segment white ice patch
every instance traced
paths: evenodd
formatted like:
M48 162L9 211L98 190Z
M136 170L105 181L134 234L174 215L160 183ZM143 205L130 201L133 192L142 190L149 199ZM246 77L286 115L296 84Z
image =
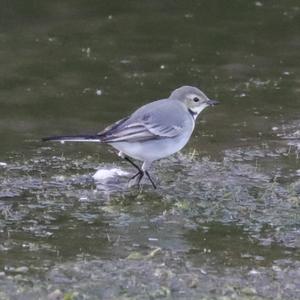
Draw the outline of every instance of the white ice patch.
M103 95L102 94L102 90L98 89L96 91L96 95L99 96Z
M116 168L111 168L113 169L99 169L93 176L94 180L98 181L102 181L107 179L112 178L116 176L125 176L129 175L129 173L120 169Z

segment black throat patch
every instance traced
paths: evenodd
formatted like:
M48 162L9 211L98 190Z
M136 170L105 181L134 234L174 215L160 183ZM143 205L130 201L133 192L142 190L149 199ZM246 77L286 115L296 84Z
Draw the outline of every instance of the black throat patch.
M194 120L196 117L197 115L198 114L190 109L188 109L189 112L193 118Z

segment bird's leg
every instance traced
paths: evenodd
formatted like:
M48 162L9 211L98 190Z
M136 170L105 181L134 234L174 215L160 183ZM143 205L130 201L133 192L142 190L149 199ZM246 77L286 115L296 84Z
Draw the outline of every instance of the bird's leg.
M139 176L138 182L138 184L143 176L144 176L144 173L141 169L140 171L135 174L135 175L130 178L130 180L132 180Z
M156 186L156 185L152 179L148 171L147 171L151 165L153 163L151 162L147 162L145 161L142 166L142 170L146 175L150 181L154 189L158 188Z
M131 177L130 181L136 178L137 178L137 184L139 185L141 181L145 174L147 174L146 175L150 181L154 189L158 188L156 186L156 185L152 179L149 173L146 169L150 167L151 163L152 162L144 162L142 168L141 168L136 164L129 158L126 156L124 156L124 159L127 161L137 169L139 171L132 177Z
M140 170L141 171L138 171L135 175L130 178L129 183L129 187L130 187L136 184L139 186L140 186L140 183L144 175L144 171Z
M138 177L136 181L139 186L140 182L144 175L144 171L136 164L129 158L126 156L124 156L124 159L127 161L137 169L138 171L135 175L130 178L130 182L131 181L137 177Z
M125 155L124 159L134 166L139 172L139 173L143 172L141 168L126 156Z
M150 176L149 172L147 171L145 171L145 173L149 179L154 189L158 188L156 186L156 185Z
M142 171L140 172L139 172L133 176L130 180L131 180L137 177L137 184L140 185L140 181L141 181L144 175L144 172Z

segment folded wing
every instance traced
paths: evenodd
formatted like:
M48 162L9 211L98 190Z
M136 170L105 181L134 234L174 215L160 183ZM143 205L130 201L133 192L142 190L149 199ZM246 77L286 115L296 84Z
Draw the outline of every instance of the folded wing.
M149 122L138 122L130 123L126 125L122 123L115 126L113 124L112 128L108 128L98 134L101 140L101 141L109 143L118 142L138 142L150 140L155 139L175 137L180 133L182 129L181 127L172 125L172 126L165 125Z
M187 117L181 103L175 100L163 99L144 105L127 118L121 120L115 123L98 134L101 141L108 143L121 142L139 142L156 139L168 138L172 138L182 133L187 121Z

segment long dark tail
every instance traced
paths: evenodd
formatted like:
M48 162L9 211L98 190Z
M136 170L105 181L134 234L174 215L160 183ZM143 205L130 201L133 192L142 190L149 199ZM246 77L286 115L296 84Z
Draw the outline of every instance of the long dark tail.
M53 136L42 138L42 141L50 141L69 142L101 142L99 135L76 135L72 136Z

